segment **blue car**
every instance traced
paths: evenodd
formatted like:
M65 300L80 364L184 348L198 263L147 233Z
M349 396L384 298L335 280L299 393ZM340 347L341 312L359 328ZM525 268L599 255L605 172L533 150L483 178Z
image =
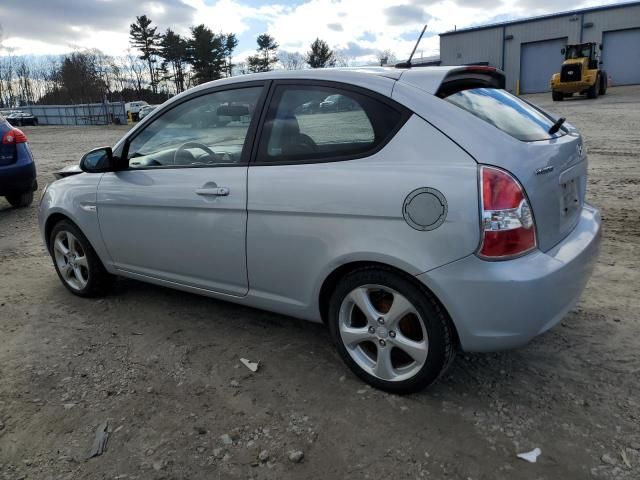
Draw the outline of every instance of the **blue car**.
M24 133L11 125L0 115L0 196L4 196L13 207L27 207L32 203L34 192L37 188L35 164Z

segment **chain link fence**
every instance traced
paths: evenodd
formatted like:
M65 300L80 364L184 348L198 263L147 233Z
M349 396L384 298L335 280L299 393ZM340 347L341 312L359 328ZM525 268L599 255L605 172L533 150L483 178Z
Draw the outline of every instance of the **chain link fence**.
M101 103L69 105L53 105L31 106L20 107L20 111L27 112L37 117L39 125L94 125L123 124L127 124L127 117L124 102L115 102L113 103Z

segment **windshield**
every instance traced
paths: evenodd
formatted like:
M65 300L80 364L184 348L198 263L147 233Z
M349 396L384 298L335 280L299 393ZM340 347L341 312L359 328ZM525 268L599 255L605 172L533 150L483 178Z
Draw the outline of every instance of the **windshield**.
M504 90L491 88L477 88L457 92L445 98L449 102L469 112L521 141L533 141L550 139L562 136L565 132L561 130L554 134L549 134L548 131L555 122L551 118L532 106L509 93Z
M576 59L585 57L589 58L591 54L591 45L575 45L567 47L566 54L566 59Z

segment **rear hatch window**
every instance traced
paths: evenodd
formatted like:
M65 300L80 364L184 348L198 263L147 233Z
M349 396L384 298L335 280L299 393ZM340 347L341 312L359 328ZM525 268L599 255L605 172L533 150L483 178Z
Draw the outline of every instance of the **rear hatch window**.
M456 92L446 97L445 100L465 110L500 129L515 138L522 141L535 141L546 140L559 137L566 133L562 128L556 134L549 134L549 129L556 123L553 119L531 105L503 90L492 88L474 88Z

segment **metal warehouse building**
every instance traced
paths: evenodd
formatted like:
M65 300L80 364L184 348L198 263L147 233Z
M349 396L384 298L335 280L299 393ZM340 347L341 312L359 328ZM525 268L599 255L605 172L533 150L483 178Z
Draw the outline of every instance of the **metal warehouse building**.
M484 26L463 29L440 34L440 55L442 65L456 65L480 63L497 67L505 71L508 91L522 93L549 92L549 82L553 73L558 72L564 59L560 49L567 43L598 42L603 45L602 56L603 68L611 78L611 85L640 84L640 1L584 9Z

